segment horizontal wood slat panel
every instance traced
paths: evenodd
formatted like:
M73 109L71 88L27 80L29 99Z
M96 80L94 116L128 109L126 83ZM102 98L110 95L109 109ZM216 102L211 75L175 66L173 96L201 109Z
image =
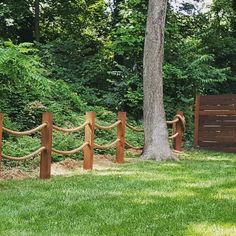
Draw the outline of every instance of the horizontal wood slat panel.
M236 120L236 115L224 115L220 114L222 115L201 115L200 119L201 121L208 120Z
M201 96L201 105L207 105L220 104L224 105L223 104L227 105L232 104L236 104L236 96L234 95L221 95L219 96L215 95L211 95L213 96Z
M202 147L202 149L208 150L212 150L221 152L236 153L236 147L223 147L217 146L213 147L209 146L210 147Z
M200 106L200 111L209 110L236 110L236 104L225 105L221 105L221 104L219 105L206 105Z
M234 136L232 135L236 134L236 130L221 130L223 131L219 130L202 130L199 134L199 136L211 136L209 135L218 136Z
M199 146L202 147L213 147L217 148L217 147L221 148L219 147L228 148L233 148L235 147L236 149L236 147L235 143L220 143L212 141L208 141L202 142L204 141L199 141Z
M200 105L205 106L235 106L236 102L236 100L230 99L225 99L223 100L219 100L221 101L214 100L207 102L202 102L202 104Z
M213 128L220 130L228 130L232 129L230 130L234 129L233 130L235 129L235 125L229 124L230 125L223 124L225 125L213 124L207 124L203 126L200 126L200 127L203 131L204 129L207 130L209 129L210 130Z
M231 120L227 119L217 119L213 120L215 119L210 120L206 119L202 120L202 118L199 123L201 124L199 125L205 125L209 124L209 125L213 124L220 125L228 125L230 124L235 125L236 123L236 119L229 119Z
M219 140L217 141L224 140L229 140L229 142L230 142L235 139L236 140L235 136L233 135L235 134L229 135L230 134L226 135L228 134L222 135L207 135L203 134L205 135L201 134L203 135L199 135L199 140L202 141L212 141L210 140L214 141L215 139L215 141Z
M232 138L232 136L218 137L214 136L216 137L212 136L211 137L209 136L205 136L203 137L199 137L199 141L202 142L210 142L214 143L214 142L222 144L236 144L236 139L234 139L234 135Z
M226 110L228 111L223 110L219 110L217 111L199 111L200 117L202 116L200 115L210 115L208 116L213 115L213 116L216 115L236 115L236 110Z
M210 123L200 124L199 127L201 129L207 129L205 128L209 129L208 128L210 129L214 127L214 128L225 129L227 130L229 127L233 127L233 129L236 128L234 123L226 123L228 122L224 123L212 123L214 122Z
M235 129L232 129L232 127L218 127L214 128L216 127L212 127L204 128L200 127L199 131L199 135L201 135L202 132L210 132L214 131L219 132L228 132L233 130L235 133Z
M223 95L204 95L200 96L201 100L201 102L203 101L207 101L205 102L212 100L217 100L232 99L236 99L236 95L234 94L227 94Z
M208 96L200 96L199 102L200 101L198 117L198 146L206 149L222 151L231 152L236 152L236 95L210 95Z

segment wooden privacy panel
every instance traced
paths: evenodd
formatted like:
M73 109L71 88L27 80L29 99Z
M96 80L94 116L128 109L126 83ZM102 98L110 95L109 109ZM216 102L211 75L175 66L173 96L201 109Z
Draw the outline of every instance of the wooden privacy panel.
M220 151L232 152L236 152L236 95L212 95L208 96L196 96L195 113L195 136L194 138L195 146L206 149L210 149Z

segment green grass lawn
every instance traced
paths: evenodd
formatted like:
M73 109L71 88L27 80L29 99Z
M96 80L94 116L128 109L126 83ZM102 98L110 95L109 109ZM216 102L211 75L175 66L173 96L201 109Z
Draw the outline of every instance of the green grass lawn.
M210 152L198 152L194 151L183 154L180 162L165 162L165 163L133 161L119 166L114 170L95 171L71 177L55 177L47 181L31 179L27 180L9 180L0 181L0 235L107 235L218 235L236 235L236 155Z

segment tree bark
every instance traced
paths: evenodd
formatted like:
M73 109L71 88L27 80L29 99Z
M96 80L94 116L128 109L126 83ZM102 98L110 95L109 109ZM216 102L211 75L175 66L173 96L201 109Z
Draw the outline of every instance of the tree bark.
M35 0L35 33L34 31L35 37L35 41L39 42L40 38L40 28L39 24L40 18L40 5L39 0Z
M149 0L148 14L147 21L144 52L144 73L143 77L144 81L144 120L145 142L144 150L141 159L148 160L155 160L159 161L164 160L176 159L171 150L168 139L168 134L163 101L163 83L162 68L164 53L164 33L166 12L167 4L167 0Z

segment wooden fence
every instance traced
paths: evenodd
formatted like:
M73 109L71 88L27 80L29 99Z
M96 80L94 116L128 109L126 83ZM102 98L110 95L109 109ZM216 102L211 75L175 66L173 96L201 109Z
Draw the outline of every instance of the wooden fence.
M40 162L40 179L48 179L51 175L51 157L52 153L63 155L68 155L75 154L83 150L84 155L83 168L86 170L92 170L93 164L94 149L104 149L116 147L116 163L124 163L124 155L125 147L136 149L138 150L144 147L136 147L129 143L125 138L126 127L136 132L143 132L144 128L136 128L127 123L126 118L126 112L120 112L118 114L117 120L114 124L107 126L103 126L96 123L96 114L93 112L87 112L85 118L85 122L78 127L68 129L59 127L53 124L53 114L47 112L42 115L42 124L32 130L26 131L14 131L7 128L3 127L3 114L0 112L0 166L3 159L18 161L28 160L40 154L41 155ZM22 157L14 157L7 155L2 152L2 135L3 131L15 136L30 135L40 131L41 133L41 146L37 150L30 154ZM53 148L53 130L66 133L72 133L84 130L84 143L78 148L68 151L64 151ZM172 125L173 134L169 137L173 142L173 148L177 151L181 151L183 134L185 129L185 120L182 112L177 112L177 113L172 121L167 121L167 124ZM95 129L108 130L112 129L117 128L117 136L115 141L106 145L100 145L95 143L95 138L94 133Z
M195 146L205 149L209 149L213 150L231 152L236 152L236 95L212 95L208 96L197 96L195 106L195 136L194 140Z

